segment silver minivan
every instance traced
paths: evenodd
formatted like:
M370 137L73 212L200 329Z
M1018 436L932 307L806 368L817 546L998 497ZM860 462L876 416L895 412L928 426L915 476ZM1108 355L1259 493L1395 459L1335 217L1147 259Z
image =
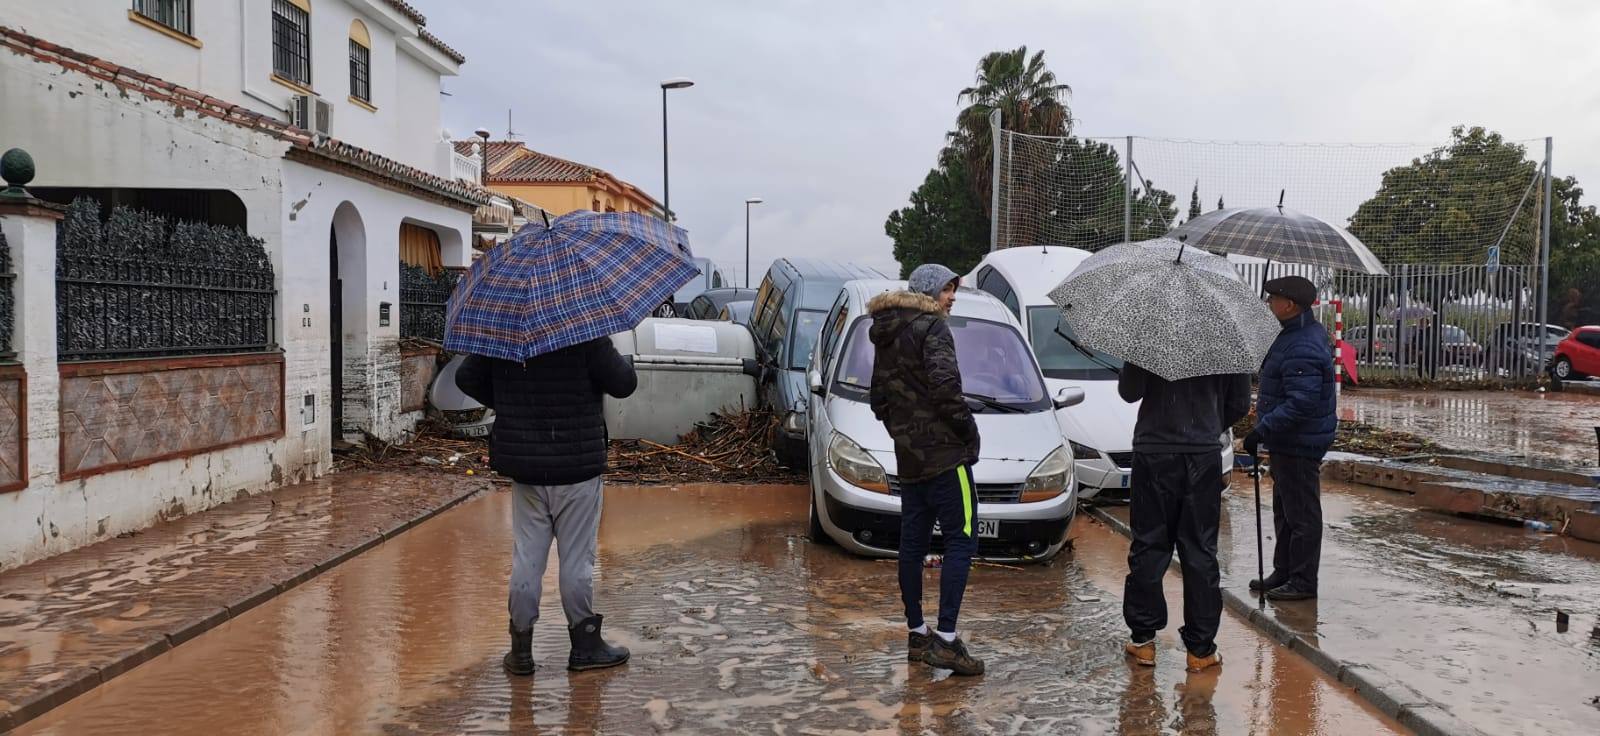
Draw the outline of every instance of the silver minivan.
M989 294L964 288L959 291L949 322L958 354L964 388L982 437L982 455L972 471L978 503L974 516L980 557L1023 561L1050 559L1063 548L1078 503L1072 451L1064 442L1055 410L1082 403L1083 390L1069 387L1056 396L1049 395L1036 360L1009 309ZM875 349L868 336L871 320L865 305L877 294L906 287L903 281L871 280L846 282L827 315L806 377L813 398L808 407L808 447L811 492L810 534L815 541L832 540L854 553L875 556L895 556L900 534L900 490L892 439L868 405Z

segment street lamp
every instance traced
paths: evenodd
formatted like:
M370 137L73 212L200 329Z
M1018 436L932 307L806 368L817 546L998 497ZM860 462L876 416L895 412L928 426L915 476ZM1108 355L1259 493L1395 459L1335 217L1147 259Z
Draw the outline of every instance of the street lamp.
M746 209L746 228L745 261L744 287L749 289L750 261L750 209L751 205L761 204L764 200L758 197L753 197L745 199Z
M487 128L481 127L474 131L475 135L481 139L480 148L480 186L486 187L487 183L488 153L487 150L487 144L490 137L491 133Z
M693 86L694 82L688 78L678 77L664 80L659 84L662 90L663 156L663 206L665 218L670 223L674 219L670 207L670 187L668 171L668 137L667 114L667 90L683 89Z

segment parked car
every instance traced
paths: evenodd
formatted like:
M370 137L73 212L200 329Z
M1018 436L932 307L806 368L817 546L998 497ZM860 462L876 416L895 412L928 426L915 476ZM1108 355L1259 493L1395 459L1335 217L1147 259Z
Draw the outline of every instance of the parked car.
M723 308L731 303L742 302L753 302L757 291L753 289L733 288L719 288L707 290L696 296L689 302L684 316L690 319L703 320L719 320Z
M1420 327L1414 324L1406 326L1404 332L1405 344L1400 344L1395 324L1385 324L1374 327L1372 345L1368 340L1368 326L1351 328L1345 332L1345 342L1355 347L1360 361L1377 364L1393 364L1402 357L1406 365L1415 366L1419 360L1417 338ZM1446 324L1440 328L1439 358L1437 365L1442 366L1481 367L1484 362L1484 349L1460 326Z
M1370 343L1368 338L1369 328L1365 326L1357 327L1346 330L1345 341L1355 347L1359 360L1366 363L1391 364L1397 360L1396 345L1396 329L1394 325L1378 325L1372 332L1373 337Z
M753 305L753 300L743 302L732 302L723 307L719 315L718 319L748 326Z
M1071 387L1052 397L1014 317L1004 304L988 294L965 288L959 292L949 320L961 368L962 383L983 439L981 460L971 468L977 501L974 529L981 557L1017 560L1046 560L1061 551L1078 502L1072 451L1062 438L1056 411L1083 402L1083 390ZM810 431L808 447L811 482L810 534L817 541L831 539L852 552L873 556L894 556L899 545L900 487L892 439L869 405L875 348L868 335L872 321L865 308L871 298L886 291L905 288L904 281L864 280L845 283L825 317L822 342L805 376L814 400L808 410Z
M1084 404L1056 413L1065 439L1069 442L1076 460L1075 474L1081 499L1126 499L1131 476L1133 431L1139 405L1125 403L1116 390L1120 359L1074 346L1075 335L1048 294L1091 253L1080 249L1056 246L1033 246L1003 249L989 254L963 282L994 296L1020 320L1024 334L1042 370L1047 385L1053 393L1069 387L1084 390ZM1230 478L1234 463L1231 431L1219 438L1219 454L1226 478Z
M796 469L805 467L807 393L804 374L825 315L845 282L858 279L884 279L884 275L871 268L844 262L784 258L774 262L761 283L752 311L750 325L767 371L764 379L763 402L781 416L781 426L772 444L779 460Z
M1560 380L1580 380L1594 376L1600 376L1600 326L1585 326L1571 332L1557 347L1550 371Z
M670 305L673 311L671 314L663 314L660 308L652 315L660 317L686 316L691 301L697 296L711 289L719 289L732 286L732 282L728 281L717 265L708 258L698 257L693 259L694 265L701 272L697 277L678 289L671 298Z
M1507 322L1497 325L1491 334L1486 347L1495 357L1497 367L1510 369L1519 372L1536 372L1540 365L1541 341L1543 345L1542 353L1546 362L1553 358L1561 341L1569 335L1570 331L1558 325Z

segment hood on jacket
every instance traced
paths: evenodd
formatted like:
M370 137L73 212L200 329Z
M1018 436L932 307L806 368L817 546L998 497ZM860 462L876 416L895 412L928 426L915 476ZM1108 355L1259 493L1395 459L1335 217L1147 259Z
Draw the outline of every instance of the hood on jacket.
M880 348L890 343L903 330L925 314L943 318L943 313L935 299L925 295L909 291L888 291L873 297L866 306L874 321L869 331L869 336L874 345Z

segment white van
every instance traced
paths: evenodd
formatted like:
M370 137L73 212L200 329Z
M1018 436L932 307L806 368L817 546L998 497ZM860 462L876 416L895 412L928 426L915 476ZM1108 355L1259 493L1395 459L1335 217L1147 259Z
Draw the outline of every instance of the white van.
M978 503L974 514L979 556L992 559L1044 560L1060 552L1078 503L1071 450L1063 441L1055 411L1081 402L1083 393L1073 388L1051 395L1013 315L1002 303L983 293L963 288L958 294L949 321L958 356L962 381L982 438L981 458L971 471ZM900 527L900 488L892 439L869 405L875 348L867 335L872 322L865 305L879 293L907 288L904 281L860 280L845 283L827 316L806 377L812 397L808 410L808 447L812 494L810 530L813 540L831 539L852 552L873 556L894 556L898 548Z
M1086 397L1081 406L1057 413L1064 436L1073 450L1081 499L1126 499L1131 476L1133 431L1139 405L1124 402L1116 390L1120 359L1073 346L1071 328L1060 318L1061 311L1047 295L1092 253L1081 249L1057 246L1023 246L991 252L962 283L991 294L1017 315L1052 393L1068 387L1081 389ZM1225 479L1231 478L1234 461L1232 430L1219 437L1219 454Z

